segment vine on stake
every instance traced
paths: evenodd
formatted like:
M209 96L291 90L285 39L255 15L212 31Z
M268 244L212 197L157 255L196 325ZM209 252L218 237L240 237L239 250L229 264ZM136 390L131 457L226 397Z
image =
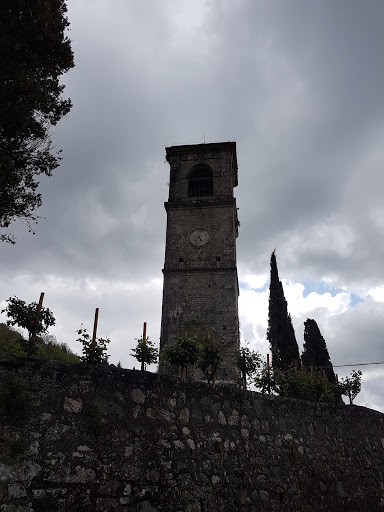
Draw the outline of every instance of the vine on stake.
M86 328L84 328L82 324L80 329L76 332L80 337L76 341L80 342L83 346L82 353L83 351L83 356L81 358L82 362L86 364L96 365L107 364L109 356L106 352L107 352L107 344L111 342L109 338L97 338L96 337L94 341L89 334Z
M131 355L137 359L141 364L141 371L144 372L148 364L152 364L157 362L158 358L158 350L154 347L154 343L147 338L146 333L146 322L144 322L143 329L143 334L142 338L137 339L137 346L132 350Z
M92 339L82 324L80 329L76 333L81 337L75 340L83 344L83 350L82 362L88 364L95 365L108 364L108 360L109 356L106 352L107 352L107 344L111 342L109 338L96 338L99 308L96 308L95 313L94 326Z
M19 341L22 351L26 353L27 357L31 357L38 352L38 346L36 342L36 336L41 334L47 332L48 328L55 325L55 319L51 311L47 308L42 307L44 293L41 293L39 303L33 302L28 304L23 300L16 297L10 297L7 301L7 307L0 312L5 313L9 319L6 323L10 326L17 326L28 330L28 339L20 338Z

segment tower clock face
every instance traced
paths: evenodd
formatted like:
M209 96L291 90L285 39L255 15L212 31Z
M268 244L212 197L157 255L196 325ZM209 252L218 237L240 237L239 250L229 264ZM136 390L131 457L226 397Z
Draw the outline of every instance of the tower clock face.
M201 247L207 245L209 241L210 237L209 232L206 230L202 228L197 228L193 230L192 230L189 235L189 240L191 244L197 247Z

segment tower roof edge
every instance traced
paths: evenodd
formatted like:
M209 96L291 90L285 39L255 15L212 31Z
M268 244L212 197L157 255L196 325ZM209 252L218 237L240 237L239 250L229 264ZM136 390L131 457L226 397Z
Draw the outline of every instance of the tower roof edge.
M235 141L229 141L225 142L203 143L198 144L182 145L171 146L165 148L166 154L166 159L169 163L170 157L176 154L191 153L191 152L206 153L214 151L216 152L221 151L228 151L232 153L233 161L233 169L235 176L235 182L234 186L237 186L237 174L238 166L237 162L236 143Z

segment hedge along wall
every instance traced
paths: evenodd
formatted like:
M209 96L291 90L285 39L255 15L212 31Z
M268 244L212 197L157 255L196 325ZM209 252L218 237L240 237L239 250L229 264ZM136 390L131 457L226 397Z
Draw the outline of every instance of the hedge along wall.
M210 387L202 383L184 383L172 377L108 367L88 368L82 365L48 363L36 360L3 360L0 364L1 387L0 392L0 510L4 512L58 511L166 511L183 512L280 511L375 512L381 510L384 490L384 414L360 407L325 405L261 395L224 386Z

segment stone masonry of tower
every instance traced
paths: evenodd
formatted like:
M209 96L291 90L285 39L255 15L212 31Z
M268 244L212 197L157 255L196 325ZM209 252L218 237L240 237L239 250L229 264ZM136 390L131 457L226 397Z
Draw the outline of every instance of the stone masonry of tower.
M169 198L165 205L167 221L162 314L160 349L188 331L193 324L202 331L209 332L222 351L223 363L217 377L220 382L234 382L237 376L232 364L233 352L239 347L238 284L236 261L236 239L238 235L238 224L236 202L232 189L237 186L237 162L235 142L218 143L166 147L166 158L170 165ZM178 370L161 361L159 369L160 373L177 374ZM189 369L189 376L197 380L203 379L200 371Z

